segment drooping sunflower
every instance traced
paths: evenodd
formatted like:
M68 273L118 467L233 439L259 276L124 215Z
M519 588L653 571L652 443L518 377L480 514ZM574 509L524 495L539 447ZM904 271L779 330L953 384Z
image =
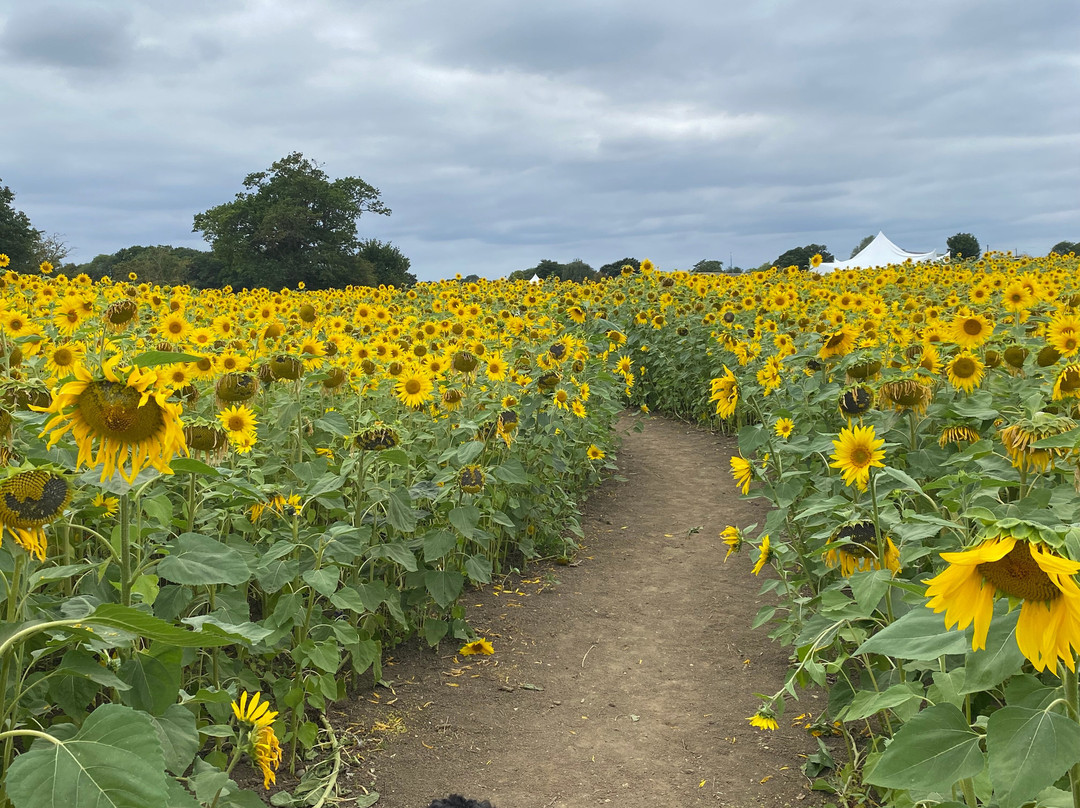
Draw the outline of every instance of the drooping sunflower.
M1064 367L1055 379L1052 396L1052 400L1059 400L1067 398L1080 398L1080 364L1072 363Z
M43 526L58 518L71 499L72 493L65 479L54 472L41 469L36 469L17 473L0 482L0 541L4 531L10 532L17 543L40 561L44 561L46 556L46 539Z
M768 706L762 706L753 716L746 718L754 728L772 731L778 729L779 724L776 719L775 714Z
M716 414L722 418L728 418L735 412L739 397L739 387L735 377L725 364L724 367L724 376L713 378L710 382L711 390L710 401L716 401Z
M1013 466L1022 470L1046 471L1053 462L1067 458L1073 453L1073 449L1067 447L1051 448L1035 448L1032 444L1049 437L1067 432L1076 427L1076 421L1067 417L1045 412L1039 412L1028 418L1022 418L1001 430L1000 436Z
M764 534L761 539L761 543L759 547L759 556L752 570L753 575L758 575L767 563L771 560L773 553L769 534Z
M888 569L894 574L900 570L899 552L891 538L885 535L884 558L878 558L875 527L872 521L861 520L847 523L836 530L830 539L830 546L823 554L824 561L830 567L840 567L842 577L849 577L857 571L876 569Z
M724 559L725 563L731 555L739 552L745 541L741 530L734 526L729 525L721 532L720 536L728 548Z
M970 393L981 384L984 373L985 365L978 357L966 350L963 350L950 360L946 367L947 376L950 383L955 389Z
M837 440L832 441L836 451L830 457L834 460L829 466L841 470L846 485L856 484L860 490L865 490L867 486L871 467L884 467L882 460L885 456L885 451L881 448L884 444L884 438L877 438L874 426L856 426L842 428Z
M474 464L466 466L460 469L457 478L458 486L461 491L472 494L480 493L483 489L485 484L485 475L480 466Z
M748 493L753 474L753 464L741 456L737 455L731 457L730 464L731 472L736 483L740 488L744 495Z
M838 401L838 409L845 415L849 417L860 415L869 410L873 405L874 396L870 388L863 386L856 386L842 393Z
M958 444L962 442L974 443L981 439L977 431L970 427L965 425L953 425L948 426L943 429L938 441L940 447L944 448L947 444L952 443Z
M878 393L879 402L882 407L889 407L901 413L911 410L918 415L924 414L933 396L932 387L917 379L898 379L885 382L880 386Z
M169 464L175 455L185 450L180 404L168 401L169 389L158 389L156 373L136 368L120 368L128 377L124 379L117 373L118 355L103 363L103 378L97 378L82 367L75 370L75 379L54 392L50 406L34 409L55 414L41 431L41 436L49 433L48 447L52 447L70 430L79 449L76 467L102 467L102 482L117 471L130 483L145 466L151 466L164 474L172 474ZM130 468L124 468L130 458Z
M945 625L963 630L974 622L973 650L984 649L996 598L1000 593L1022 602L1016 635L1019 649L1037 670L1055 669L1059 660L1074 671L1074 653L1080 650L1080 591L1072 577L1080 570L1080 563L1064 558L1046 545L1017 538L1005 532L987 536L976 548L961 552L940 554L949 566L938 575L927 581L927 607L945 614Z

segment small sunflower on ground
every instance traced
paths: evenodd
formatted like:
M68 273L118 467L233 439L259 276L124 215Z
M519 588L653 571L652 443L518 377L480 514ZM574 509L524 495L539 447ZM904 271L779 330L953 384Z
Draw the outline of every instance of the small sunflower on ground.
M247 752L262 772L264 777L264 788L268 789L271 783L276 783L275 772L282 761L282 752L279 741L274 732L272 724L278 713L269 709L269 703L265 701L260 702L260 693L256 693L248 700L248 693L243 691L238 701L232 703L233 713L242 724L249 724L251 729L247 737Z
M846 485L856 484L860 490L865 490L867 486L871 467L884 467L882 460L885 456L885 451L881 448L885 442L883 438L876 438L874 426L856 426L842 429L837 440L833 441L835 452L830 456L834 462L830 463L830 467L840 469Z
M103 378L96 378L82 367L75 370L76 381L69 382L55 392L50 406L32 409L55 414L41 431L41 437L50 432L48 447L55 445L66 432L71 432L79 448L76 466L102 467L102 481L118 471L125 480L132 482L141 469L149 465L164 474L172 474L169 464L175 455L185 450L180 405L167 400L170 390L157 388L157 374L137 368L121 369L128 374L125 380L115 371L120 356L114 356L103 364ZM130 470L124 468L130 457Z
M753 474L753 464L749 461L739 455L731 457L730 464L730 469L734 479L744 495L748 493Z
M974 622L973 650L985 649L996 597L1001 594L1022 602L1016 633L1017 644L1024 655L1038 670L1055 669L1059 661L1074 671L1076 651L1080 650L1080 591L1072 577L1080 571L1080 563L1064 558L1048 546L1014 537L1004 530L985 537L976 548L961 552L940 554L950 566L926 583L927 607L945 614L945 625L963 630Z
M460 648L458 653L463 656L478 655L491 655L495 652L492 645L486 638L481 638L466 644Z
M775 713L768 705L763 705L755 714L747 719L753 727L764 730L774 730L778 729L778 724Z

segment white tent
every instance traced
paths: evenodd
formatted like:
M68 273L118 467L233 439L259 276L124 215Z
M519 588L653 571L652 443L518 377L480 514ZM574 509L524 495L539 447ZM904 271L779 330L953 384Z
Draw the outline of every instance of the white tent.
M922 253L909 252L900 248L888 239L881 230L869 244L849 260L825 263L816 268L810 267L819 274L823 274L842 269L860 269L874 267L882 267L894 264L901 264L910 259L914 263L937 260L946 256L933 251Z
M542 283L540 277L535 273L529 281L530 284L538 284Z

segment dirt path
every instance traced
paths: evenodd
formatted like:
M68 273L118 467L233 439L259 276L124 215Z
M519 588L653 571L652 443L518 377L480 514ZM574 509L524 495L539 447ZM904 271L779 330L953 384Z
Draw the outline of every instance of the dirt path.
M394 690L379 689L335 720L361 731L374 727L382 749L362 752L363 764L349 767L344 783L378 789L378 808L425 808L432 798L453 792L491 801L496 808L573 808L616 803L621 808L668 806L772 806L820 804L800 770L801 756L816 751L814 740L785 720L778 731L767 733L751 728L746 720L760 704L754 692L773 692L782 685L788 653L749 626L759 604L759 580L750 574L753 559L745 552L723 564L725 547L717 535L728 524L760 523L764 507L738 500L727 466L735 442L665 419L630 416L621 423L626 432L618 463L625 482L610 481L594 492L585 509L585 541L576 566L526 570L526 577L466 597L471 623L495 645L494 657L458 657L446 642L437 652L401 648L385 672ZM821 702L806 694L786 715L817 710ZM643 420L643 432L627 429Z

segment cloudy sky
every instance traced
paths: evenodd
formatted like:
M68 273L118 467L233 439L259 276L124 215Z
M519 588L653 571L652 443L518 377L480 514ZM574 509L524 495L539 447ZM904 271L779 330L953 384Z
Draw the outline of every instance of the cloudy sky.
M821 242L843 260L863 236L882 230L905 250L939 250L954 232L972 232L985 247L1042 255L1057 241L1080 239L1080 15L1075 0L678 0L656 1L368 0L0 0L0 178L37 228L62 235L77 262L135 244L207 247L191 226L194 214L234 198L245 176L296 150L315 159L331 177L356 176L379 188L393 216L364 216L359 230L400 246L422 281L472 272L494 278L548 259L583 259L596 267L625 257L650 258L663 269L686 269L704 257L754 267L795 246Z

